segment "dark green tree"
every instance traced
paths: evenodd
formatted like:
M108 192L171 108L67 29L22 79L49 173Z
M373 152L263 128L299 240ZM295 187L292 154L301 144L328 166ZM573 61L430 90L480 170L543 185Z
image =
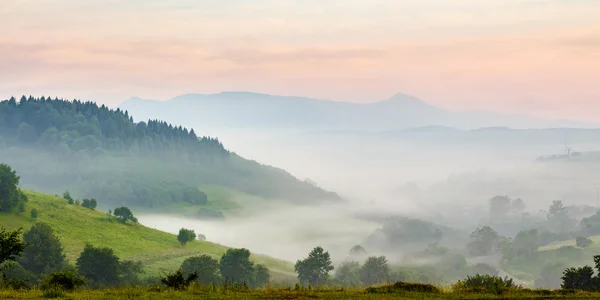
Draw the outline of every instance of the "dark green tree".
M76 264L79 274L85 277L92 286L99 287L113 286L119 283L119 274L120 262L119 258L115 255L113 250L109 248L98 248L91 245L87 244L77 260Z
M120 222L125 223L128 221L130 221L134 223L138 222L137 218L135 218L131 210L127 207L117 207L113 212L113 214Z
M74 200L75 201L68 190L65 190L64 194L63 192L63 197L66 201L67 199L68 204L74 204Z
M196 239L196 234L194 230L189 229L181 228L177 237L178 241L180 242L182 246L185 246L187 243Z
M20 238L21 233L22 229L14 231L8 231L2 227L0 227L0 273L2 273L3 278L6 282L5 268L8 267L8 263L15 262L25 249L26 245Z
M301 283L305 284L307 283L314 287L322 285L326 283L329 277L329 272L334 270L329 253L325 251L322 247L316 247L310 252L308 257L302 260L298 260L295 265L295 270Z
M24 210L24 203L27 202L27 198L18 187L20 178L16 173L9 165L5 164L0 164L0 211L9 212L19 210L21 206Z
M250 251L244 248L239 249L229 249L223 255L220 260L220 270L222 278L230 283L245 284L243 283L249 284L253 282L254 278L254 263L250 259Z
M270 273L269 269L265 266L260 264L255 265L255 277L254 281L252 285L256 288L258 288L266 286L270 281Z
M197 279L200 284L207 285L211 283L215 285L219 284L221 282L219 265L219 261L207 255L197 256L188 258L181 264L181 269L185 276L189 276L191 274L197 273L198 277Z
M35 223L30 230L24 233L23 240L27 245L19 262L25 269L41 276L60 270L65 267L67 263L63 247L59 239L49 225L45 223Z
M120 261L118 270L119 276L119 280L120 284L125 285L136 285L141 284L140 275L144 273L143 266L142 262L126 260L127 261Z
M363 265L360 270L360 278L362 282L366 285L373 285L382 283L386 282L389 278L389 266L387 260L385 256L380 256L378 257L372 256L367 259Z
M31 218L33 219L37 219L39 215L38 210L35 208L33 208L30 213Z
M94 210L97 206L97 200L93 198L91 199L90 199L84 198L86 199L82 199L82 201L81 206L82 206L89 209Z

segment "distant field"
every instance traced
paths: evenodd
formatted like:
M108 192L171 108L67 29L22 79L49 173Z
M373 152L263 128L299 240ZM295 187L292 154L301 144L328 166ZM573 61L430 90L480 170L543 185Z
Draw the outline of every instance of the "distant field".
M162 270L176 270L186 258L197 255L206 254L219 258L228 248L225 246L203 241L194 241L183 248L178 242L175 235L146 227L138 224L123 224L113 219L109 219L105 213L66 203L64 199L33 192L25 192L29 198L25 213L21 215L0 213L0 226L13 230L22 227L26 230L32 226L34 222L29 216L31 208L36 208L39 212L38 221L47 223L53 227L64 246L68 260L74 263L87 242L97 246L105 246L114 249L116 254L123 259L139 260L145 264L147 275L157 274ZM267 266L272 272L275 277L279 276L289 279L294 277L293 267L291 263L261 255L253 255L253 260Z
M548 264L557 263L564 263L566 266L571 267L586 265L593 265L593 255L600 255L600 236L591 237L593 244L585 248L577 247L575 240L564 241L545 246L539 248L539 252L535 255L527 259L517 261L503 264L505 271L516 278L531 286L534 284L535 279L539 277L542 267Z

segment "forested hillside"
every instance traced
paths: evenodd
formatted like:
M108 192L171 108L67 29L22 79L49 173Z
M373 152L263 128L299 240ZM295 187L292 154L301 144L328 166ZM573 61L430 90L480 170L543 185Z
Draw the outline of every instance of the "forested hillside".
M22 186L53 193L60 193L67 189L78 197L93 197L99 200L101 205L125 204L133 206L156 207L182 202L202 205L207 202L206 195L196 187L203 184L221 185L255 195L276 200L303 203L340 199L336 194L327 192L309 183L300 181L285 171L247 160L225 149L217 139L206 137L198 137L194 131L157 120L136 123L128 113L119 109L114 110L89 102L73 101L45 98L22 97L19 101L14 98L0 102L0 160L10 164L20 173Z

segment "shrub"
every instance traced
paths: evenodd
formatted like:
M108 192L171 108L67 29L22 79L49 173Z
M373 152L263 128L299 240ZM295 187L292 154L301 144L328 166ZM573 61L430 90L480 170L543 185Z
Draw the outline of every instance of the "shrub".
M521 287L514 283L513 280L506 277L504 279L498 276L482 275L478 274L474 276L467 276L467 278L463 280L460 280L453 285L452 288L454 291L471 292L490 293L499 295L509 290L514 289L520 289Z
M441 293L440 289L430 284L411 283L401 282L396 282L395 284L378 287L370 287L366 289L367 293L388 293L407 292L430 293Z
M185 278L183 273L181 269L180 269L175 272L167 274L162 278L160 279L161 283L162 283L168 287L178 290L183 290L189 288L190 284L198 279L198 272L190 274Z
M593 242L590 238L579 236L577 237L576 238L576 246L584 248L590 246Z
M33 219L37 219L39 215L38 210L34 208L33 208L30 213L31 218Z
M73 271L59 271L52 273L47 277L42 285L42 289L45 290L60 289L68 291L73 291L77 288L81 286L85 286L86 282L84 278L76 275Z

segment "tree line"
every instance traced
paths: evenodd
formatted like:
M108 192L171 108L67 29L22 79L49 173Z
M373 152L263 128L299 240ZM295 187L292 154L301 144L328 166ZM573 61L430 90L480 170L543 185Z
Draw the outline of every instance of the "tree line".
M136 123L128 112L77 100L69 101L61 99L23 97L18 100L14 98L0 102L0 154L5 162L20 170L24 183L39 191L55 193L68 189L79 197L100 199L104 204L149 207L157 207L180 201L203 206L208 202L207 195L197 188L201 184L225 186L258 196L296 201L338 200L339 196L297 179L285 171L244 159L226 149L218 139L204 136L200 137L194 131L157 120Z

